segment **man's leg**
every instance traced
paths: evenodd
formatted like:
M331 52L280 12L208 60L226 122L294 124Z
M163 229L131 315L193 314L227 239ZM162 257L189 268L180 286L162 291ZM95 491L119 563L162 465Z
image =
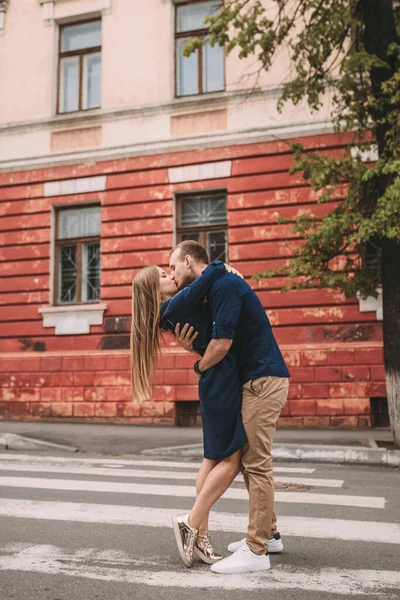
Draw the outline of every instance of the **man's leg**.
M274 509L272 517L272 521L270 533L269 538L270 539L278 532L277 525L277 519L275 510Z
M275 509L273 512L272 519L271 532L269 538L270 539L278 532L277 525L277 519ZM249 491L249 478L244 469L243 464L241 466L241 471L248 493ZM244 450L247 449L245 445Z
M273 377L264 377L247 383L243 388L242 417L248 443L244 450L242 462L248 482L249 492L249 525L246 538L247 544L255 554L264 554L269 538L276 532L276 516L274 524L274 488L272 454L272 447L276 426L281 410L287 399L288 385L288 379Z

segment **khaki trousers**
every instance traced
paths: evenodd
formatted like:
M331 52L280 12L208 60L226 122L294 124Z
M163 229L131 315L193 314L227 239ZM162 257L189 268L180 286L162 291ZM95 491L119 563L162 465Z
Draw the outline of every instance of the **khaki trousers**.
M272 446L277 423L281 410L287 399L289 379L269 376L247 382L243 387L242 396L242 419L247 438L247 443L243 450L242 460L243 474L249 494L249 523L246 540L249 547L257 554L264 554L268 548L268 541L277 531L274 507L274 487L272 453Z

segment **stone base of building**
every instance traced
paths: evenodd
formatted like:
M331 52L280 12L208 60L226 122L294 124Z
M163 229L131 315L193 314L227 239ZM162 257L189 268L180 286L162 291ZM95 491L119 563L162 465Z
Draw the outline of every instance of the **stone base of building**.
M198 402L197 383L192 367L195 359L192 355L167 348L163 351L154 382L152 399L140 404L132 398L129 368L129 355L127 351L117 351L35 353L0 354L0 419L53 420L108 423L157 424L174 424L179 422L178 411L182 403ZM386 397L381 343L363 343L296 346L282 346L283 353L292 375L288 400L282 412L280 426L309 427L365 428L371 426L371 398Z

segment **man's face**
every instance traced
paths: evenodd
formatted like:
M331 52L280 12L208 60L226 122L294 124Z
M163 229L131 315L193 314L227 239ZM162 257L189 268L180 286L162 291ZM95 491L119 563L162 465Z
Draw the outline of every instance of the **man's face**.
M192 271L191 267L192 261L189 255L182 258L179 248L171 254L170 258L170 262L171 278L175 283L179 290L183 289L192 282L195 278Z

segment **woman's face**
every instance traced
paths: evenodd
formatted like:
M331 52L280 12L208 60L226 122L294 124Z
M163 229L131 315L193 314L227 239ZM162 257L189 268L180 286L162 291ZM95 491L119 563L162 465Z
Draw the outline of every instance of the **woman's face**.
M175 296L178 291L177 287L175 283L171 278L162 268L158 267L159 272L160 276L160 292L162 300L164 300Z

